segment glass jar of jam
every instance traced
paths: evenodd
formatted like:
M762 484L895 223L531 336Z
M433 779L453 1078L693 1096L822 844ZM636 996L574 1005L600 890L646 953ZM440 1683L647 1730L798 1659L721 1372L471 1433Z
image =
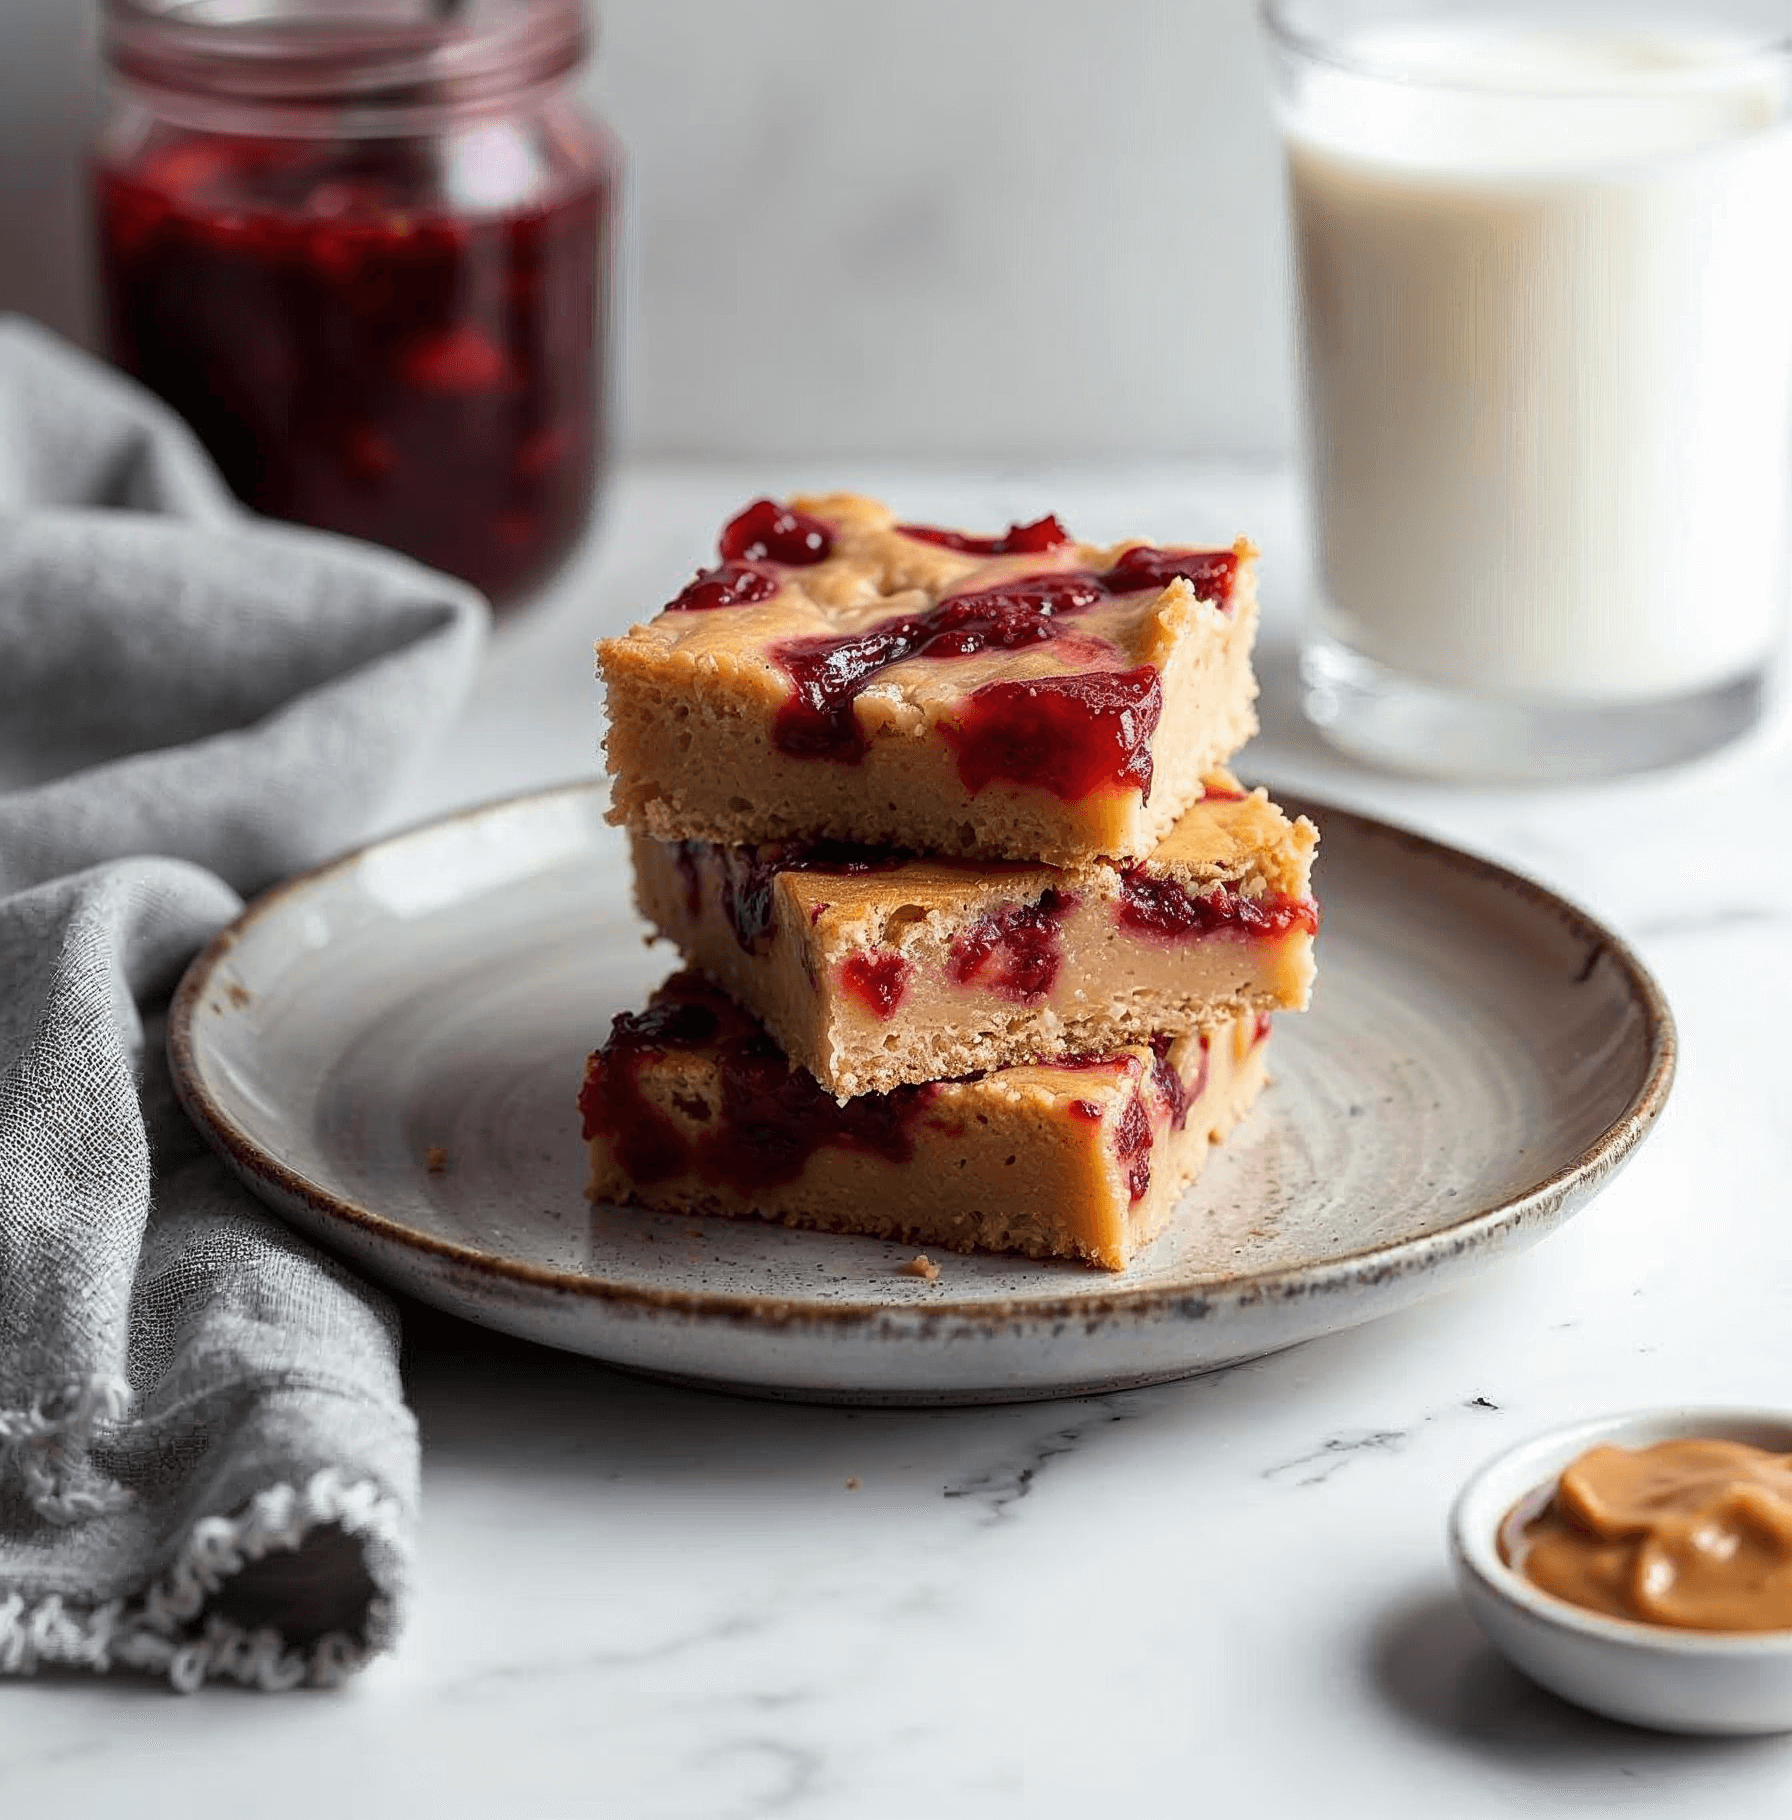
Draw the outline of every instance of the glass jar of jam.
M579 0L103 0L104 50L112 91L93 165L105 328L114 359L186 417L241 500L257 511L380 542L475 583L502 608L551 577L585 526L606 459L605 361L618 155L610 135L582 112L568 90L588 44Z

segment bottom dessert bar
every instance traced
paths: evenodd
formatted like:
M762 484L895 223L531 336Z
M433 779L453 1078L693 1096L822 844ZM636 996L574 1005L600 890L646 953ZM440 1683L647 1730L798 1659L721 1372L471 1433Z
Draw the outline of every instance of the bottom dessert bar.
M839 1103L802 1070L793 1069L762 1027L699 976L681 972L659 989L643 1013L618 1016L608 1042L589 1059L579 1105L591 1158L590 1198L662 1208L765 1217L792 1225L961 1250L981 1249L1068 1258L1120 1270L1166 1225L1182 1192L1198 1175L1209 1151L1247 1111L1264 1084L1268 1019L1254 1015L1100 1056L1010 1067L971 1079L908 1086Z

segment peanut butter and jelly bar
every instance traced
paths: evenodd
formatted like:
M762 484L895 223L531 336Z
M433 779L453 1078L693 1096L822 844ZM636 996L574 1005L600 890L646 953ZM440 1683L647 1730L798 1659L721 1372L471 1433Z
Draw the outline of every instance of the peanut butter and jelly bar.
M851 494L752 504L723 529L718 564L698 575L653 621L597 648L608 692L612 817L659 839L739 844L820 836L941 854L1068 864L1098 856L1142 858L1201 793L1201 778L1254 733L1255 551L1244 540L1223 551L1078 544L1053 517L988 538L898 522L883 505Z
M607 1044L590 1057L580 1100L593 1201L769 1218L798 1226L961 1250L989 1249L1121 1269L1167 1224L1178 1198L1262 1088L1268 1019L1255 1015L1090 1057L1001 1069L977 1078L908 1086L839 1102L787 1059L761 1026L698 975L683 973L666 982L643 1013L618 1016Z
M787 1055L840 1097L1146 1041L1156 1032L1216 1024L1244 1013L1305 1008L1318 912L1308 889L1316 832L1306 819L1290 821L1261 790L1246 795L1223 770L1205 778L1205 792L1144 860L1056 868L998 861L975 865L826 842L790 842L734 847L633 837L637 904L656 930L764 1024Z

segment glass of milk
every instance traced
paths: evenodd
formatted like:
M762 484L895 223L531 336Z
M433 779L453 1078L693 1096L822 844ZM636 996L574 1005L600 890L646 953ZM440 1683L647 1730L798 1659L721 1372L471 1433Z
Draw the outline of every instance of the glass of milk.
M1531 13L1498 1L1262 0L1286 149L1300 307L1307 472L1314 529L1316 612L1301 664L1308 715L1335 744L1384 763L1462 778L1585 778L1685 759L1729 740L1758 720L1787 614L1787 512L1792 499L1792 20L1783 4L1698 0L1663 6L1560 0Z

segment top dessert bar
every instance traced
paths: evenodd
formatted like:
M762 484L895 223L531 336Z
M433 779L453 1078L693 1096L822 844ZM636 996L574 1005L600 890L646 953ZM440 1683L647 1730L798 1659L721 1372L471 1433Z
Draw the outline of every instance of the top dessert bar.
M656 837L738 844L818 836L957 856L1070 862L1143 857L1202 793L1201 779L1254 733L1255 550L1242 540L1226 551L1079 544L1051 517L988 538L898 522L877 501L840 494L751 505L723 529L718 565L699 574L657 618L597 648L609 699L608 764L614 776L612 818Z

